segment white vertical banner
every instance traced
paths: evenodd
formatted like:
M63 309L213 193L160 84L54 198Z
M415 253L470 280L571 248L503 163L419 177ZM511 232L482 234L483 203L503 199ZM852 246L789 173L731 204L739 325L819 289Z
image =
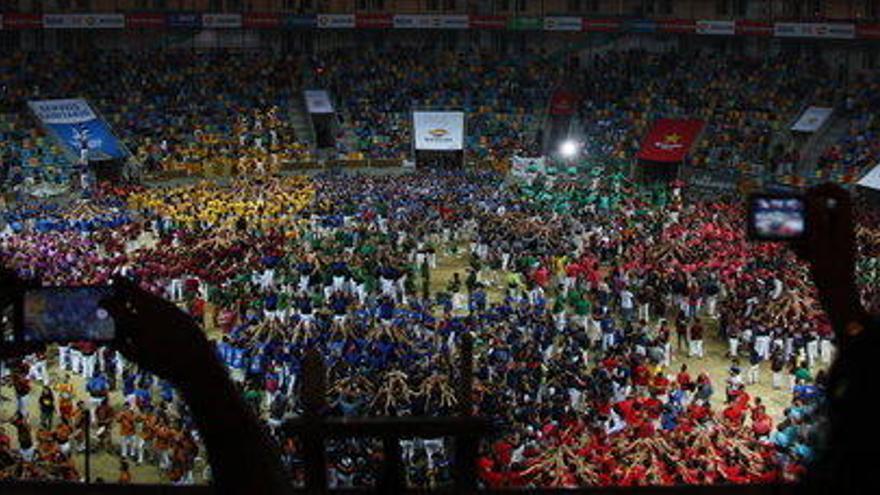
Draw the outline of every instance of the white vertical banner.
M413 119L415 150L434 150L445 151L464 150L464 112L422 112L418 111L413 113Z

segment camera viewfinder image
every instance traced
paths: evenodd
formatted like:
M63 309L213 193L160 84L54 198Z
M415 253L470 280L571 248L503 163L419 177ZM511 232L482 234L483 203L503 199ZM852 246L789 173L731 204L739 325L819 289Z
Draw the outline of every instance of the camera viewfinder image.
M109 341L115 337L115 324L113 319L99 304L101 300L111 295L111 288L83 287L81 288L58 288L31 290L25 294L23 309L23 340L31 342L74 341Z
M10 303L5 305L0 306L0 345L4 342L12 342L14 339L14 305Z
M802 199L795 198L760 198L755 200L754 211L754 229L757 235L764 238L787 239L794 239L803 235L805 231L805 205Z

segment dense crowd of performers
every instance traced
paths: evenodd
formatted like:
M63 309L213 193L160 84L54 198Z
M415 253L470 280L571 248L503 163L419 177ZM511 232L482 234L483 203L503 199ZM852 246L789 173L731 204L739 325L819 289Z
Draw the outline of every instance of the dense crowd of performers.
M284 438L279 425L301 412L301 364L306 349L317 348L327 361L330 415L442 415L455 410L455 360L463 333L475 336L475 412L490 419L495 428L483 444L479 464L481 482L490 487L726 483L796 480L822 445L824 371L835 353L831 330L814 297L806 268L782 245L746 241L741 201L731 198L703 199L677 187L665 191L636 187L614 171L592 170L584 163L579 176L587 195L544 185L540 197L568 194L563 212L553 202L535 200L534 186L510 184L491 172L420 172L398 175L267 176L216 184L98 189L92 201L53 206L20 202L8 209L0 241L4 265L48 285L106 284L113 276L127 276L146 289L178 303L203 324L243 396L277 436L295 479L303 476L297 439ZM85 434L93 435L92 449L106 451L119 459L119 482L131 481L131 463L155 465L164 480L187 484L210 478L200 443L183 404L170 384L149 375L111 349L85 343L58 346L3 367L3 393L16 396L16 407L0 426L0 479L80 479L73 456L83 452ZM449 443L441 438L404 441L408 483L434 487L448 478ZM357 487L372 482L375 452L368 443L331 442L331 484ZM875 217L861 217L859 274L866 303L876 308L880 231ZM705 365L706 342L722 341L730 361L725 381L712 380ZM751 385L767 384L792 398L782 415L771 415ZM444 286L437 283L444 262L457 270ZM687 355L692 367L671 365Z

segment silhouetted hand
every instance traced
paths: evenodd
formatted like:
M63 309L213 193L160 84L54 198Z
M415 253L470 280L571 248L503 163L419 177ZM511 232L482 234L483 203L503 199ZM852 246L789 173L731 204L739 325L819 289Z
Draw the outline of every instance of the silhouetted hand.
M207 371L212 371L211 366L217 364L212 348L202 331L192 318L172 303L141 289L127 279L118 278L114 280L114 296L100 303L115 319L117 330L116 346L127 357L150 371L179 385L190 385Z
M290 489L277 447L248 406L243 402L202 331L194 320L174 305L139 288L131 282L122 278L114 280L114 295L100 304L115 317L117 328L117 347L122 353L148 370L171 381L180 388L206 445L213 475L213 483L217 493L249 495L253 493L268 494L287 494Z
M825 184L809 189L807 196L807 217L808 233L806 239L793 243L792 247L798 255L809 263L813 279L818 290L821 304L831 319L838 336L843 332L849 334L858 330L851 324L861 321L865 315L855 283L855 268L856 250L851 197L849 193L839 186L832 184Z

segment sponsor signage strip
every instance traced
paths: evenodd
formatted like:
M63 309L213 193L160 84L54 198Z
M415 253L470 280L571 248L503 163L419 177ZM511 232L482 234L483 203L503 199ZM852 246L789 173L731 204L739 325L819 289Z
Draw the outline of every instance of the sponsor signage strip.
M362 29L384 29L393 27L393 16L390 14L377 14L368 13L364 14L356 14L355 23L357 28Z
M543 28L546 31L571 31L578 32L583 30L583 21L581 17L544 17Z
M281 18L280 14L255 12L256 13L244 13L242 20L242 26L246 29L272 29L281 27Z
M725 36L770 36L782 38L841 39L880 39L880 24L858 24L843 22L804 23L788 22L775 23L747 20L629 19L584 18L575 16L513 17L490 15L437 15L376 13L289 15L266 12L232 13L211 13L177 12L173 13L99 13L53 14L9 13L0 14L0 29L11 30L36 29L157 29L167 28L188 29L273 29L277 28L296 29L433 29L522 30L653 33L657 32Z
M854 39L856 35L856 28L854 24L846 23L787 23L781 22L775 24L773 32L775 37L806 38L831 39Z
M122 14L44 14L42 20L44 29L120 29L125 27L125 16Z
M161 29L167 27L165 15L157 13L137 13L126 15L126 27L133 29Z
M700 20L696 22L695 30L697 34L704 35L712 35L731 36L736 34L736 21L724 21Z
M694 33L696 29L696 23L692 20L663 20L658 23L660 31L670 33Z
M348 29L355 28L356 25L355 14L317 14L317 27L320 29Z
M396 29L468 29L470 26L470 18L466 15L413 15L406 14L402 15L393 15L392 26Z
M202 25L204 28L215 29L237 29L242 27L243 23L241 14L206 13L202 15Z

